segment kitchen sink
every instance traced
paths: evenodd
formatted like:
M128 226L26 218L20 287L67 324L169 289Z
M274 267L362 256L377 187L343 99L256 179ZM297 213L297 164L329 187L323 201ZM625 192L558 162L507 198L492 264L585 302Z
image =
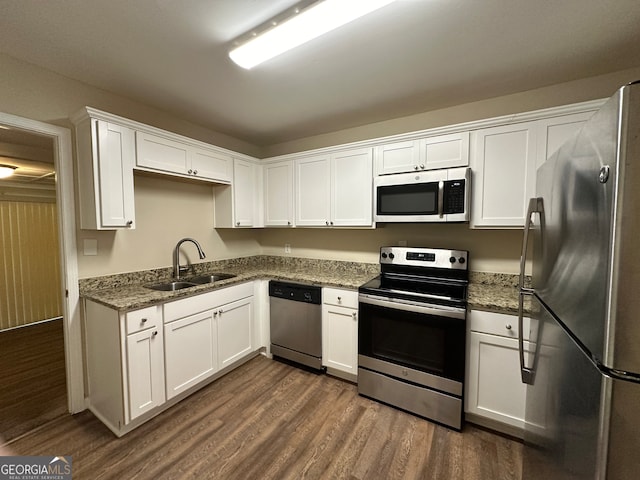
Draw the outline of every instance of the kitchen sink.
M172 281L156 284L146 286L146 288L161 291L174 291L196 286L211 283L236 277L234 274L218 273L211 273L187 278L184 280L176 281Z
M147 286L147 288L155 290L164 291L174 291L195 286L197 285L196 283L184 281L172 281L169 282L151 285Z
M228 279L236 277L237 276L233 274L219 273L209 273L211 274L206 274L194 277L187 278L187 281L196 284L205 284Z

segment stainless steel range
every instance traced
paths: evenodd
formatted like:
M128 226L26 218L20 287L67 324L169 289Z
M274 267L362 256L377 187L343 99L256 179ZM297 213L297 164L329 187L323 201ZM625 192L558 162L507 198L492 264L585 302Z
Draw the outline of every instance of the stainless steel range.
M463 415L463 386L465 370L465 348L468 271L468 251L421 248L383 247L380 251L381 275L359 288L358 375L358 393L400 408L458 430L462 429Z

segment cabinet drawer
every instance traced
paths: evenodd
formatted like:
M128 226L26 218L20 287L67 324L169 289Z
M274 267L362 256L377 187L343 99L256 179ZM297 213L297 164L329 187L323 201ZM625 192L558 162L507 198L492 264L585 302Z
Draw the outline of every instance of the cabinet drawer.
M164 322L167 323L180 318L200 312L212 309L240 299L249 297L253 295L253 282L247 282L242 284L232 286L211 291L164 304Z
M140 331L156 326L160 324L160 318L159 307L155 306L149 307L134 311L128 312L126 315L126 331L127 335Z
M358 307L358 292L350 290L331 288L323 288L323 303L333 305L357 309Z
M472 331L502 336L509 338L518 338L518 317L513 315L475 310L471 310L468 317L469 323L469 329ZM529 318L525 317L523 320L524 330L524 338L529 339Z

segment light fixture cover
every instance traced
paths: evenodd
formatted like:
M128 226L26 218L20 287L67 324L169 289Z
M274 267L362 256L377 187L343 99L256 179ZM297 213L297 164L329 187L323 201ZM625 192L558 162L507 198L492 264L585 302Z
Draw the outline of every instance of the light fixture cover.
M393 2L395 0L324 0L315 3L289 18L230 51L229 56L237 64L245 69L249 69L288 50L292 49L306 42Z
M0 179L10 177L14 172L17 167L12 165L0 164Z

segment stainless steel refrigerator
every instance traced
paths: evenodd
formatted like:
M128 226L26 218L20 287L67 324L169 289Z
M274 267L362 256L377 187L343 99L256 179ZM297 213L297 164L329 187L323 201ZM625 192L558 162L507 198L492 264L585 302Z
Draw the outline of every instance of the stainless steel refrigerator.
M520 362L523 381L527 384L523 468L523 480L607 479L622 480L640 478L640 81L619 89L585 125L538 169L536 195L530 202L525 229L521 262ZM524 284L524 268L528 255L532 261L532 281L530 287ZM527 339L522 331L522 306L532 321Z

